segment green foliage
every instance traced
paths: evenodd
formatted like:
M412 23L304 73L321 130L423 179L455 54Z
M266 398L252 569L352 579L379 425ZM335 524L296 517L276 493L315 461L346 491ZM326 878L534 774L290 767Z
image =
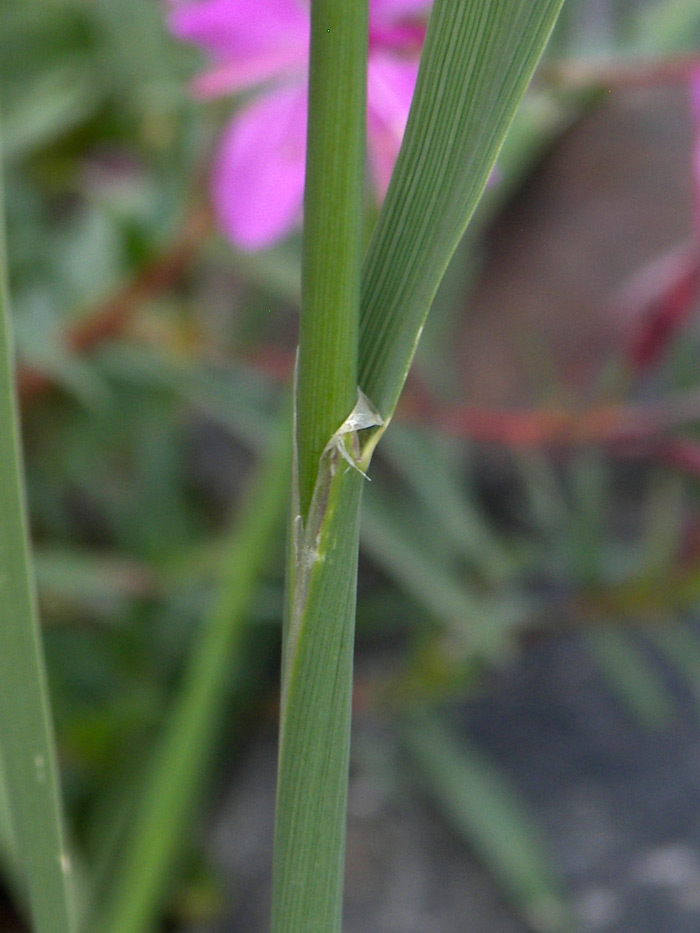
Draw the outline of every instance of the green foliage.
M22 454L15 388L14 347L12 342L3 235L0 227L0 425L0 529L0 723L0 782L3 786L4 859L17 860L20 893L28 900L31 918L37 933L71 933L76 929L70 858L64 838L61 794L44 661L39 632L34 578L28 537ZM0 213L3 205L0 187Z
M295 382L295 446L287 571L287 600L282 655L282 682L271 930L275 933L340 930L342 909L361 487L361 477L356 469L346 470L340 451L353 458L339 429L349 415L357 395L357 368L369 13L368 0L349 0L341 7L333 0L318 0L311 7L308 152L305 189L301 312Z
M238 255L199 220L211 144L230 108L189 102L185 86L194 58L166 37L159 3L82 0L0 0L0 58L9 253L32 535L48 666L80 902L124 906L117 884L138 873L140 911L175 924L210 920L217 901L197 898L192 869L197 805L220 778L228 756L214 754L273 719L284 534L272 519L274 495L260 507L261 526L251 526L246 476L266 444L279 407L278 371L289 367L300 288L298 237L264 254ZM676 691L668 691L669 672L699 700L700 641L695 625L700 578L688 530L698 507L696 481L664 467L634 464L634 482L604 446L553 459L547 449L502 455L491 475L477 443L455 438L406 407L380 442L369 485L354 473L342 478L366 499L361 538L365 567L359 605L359 651L367 655L378 642L391 657L365 691L393 713L463 701L519 654L525 633L584 629L600 669L635 721L661 727L674 716ZM358 382L385 416L392 414L421 325L450 254L454 257L435 298L418 357L420 377L448 406L462 389L454 344L481 260L484 232L562 131L600 99L599 87L571 88L559 76L568 56L666 54L698 46L697 4L688 0L647 3L632 16L624 3L604 4L606 28L598 37L584 30L586 0L569 0L552 42L555 72L545 70L524 100L498 155L499 183L486 189L463 240L457 242L491 169L515 100L492 90L506 80L522 91L527 74L512 45L534 22L538 4L500 3L523 27L500 32L510 68L485 67L467 27L432 43L430 56L459 74L464 54L481 76L444 99L449 131L438 125L428 64L404 155L364 264L361 378L352 376L338 423L353 405ZM561 894L536 833L526 825L517 847L509 849L503 827L522 826L516 791L487 763L488 785L474 780L484 756L467 742L440 732L440 757L426 785L527 921L537 927L542 890ZM0 869L20 913L28 909L19 830L8 818L15 805L4 780L0 784ZM336 649L349 668L350 627L319 647L302 640L309 665L322 664L293 694L298 708L331 706L322 670ZM680 391L696 384L697 341L687 334L640 394ZM357 527L354 502L339 509L325 532L351 566ZM224 650L191 674L208 633L229 627L231 670ZM116 300L121 322L94 342L73 339ZM337 592L313 581L319 614L336 609ZM16 450L1 457L16 512ZM291 763L307 800L315 803L303 757ZM224 605L239 572L238 614L211 608ZM194 728L201 746L185 768L182 752ZM317 726L310 720L293 728L302 743ZM235 544L248 534L258 542L241 557ZM459 796L463 772L473 776L468 801ZM3 650L8 676L26 677ZM523 881L534 848L539 874ZM323 805L338 814L341 794ZM51 859L56 833L43 836ZM104 926L97 906L89 929ZM318 747L306 761L322 768ZM322 728L342 728L330 714Z
M385 417L392 416L438 285L476 207L521 98L524 93L564 0L524 4L517 2L450 3L437 1L434 5L413 104L402 148L363 269L360 351L360 385Z
M464 835L486 864L499 879L503 888L533 930L542 933L571 930L573 921L538 828L529 815L525 804L495 764L476 748L451 736L441 723L429 718L417 718L406 722L405 741L436 801L458 832Z
M317 1L312 7L309 153L307 170L297 408L298 463L294 480L288 607L284 649L273 907L273 931L340 930L361 480L354 469L348 474L336 446L346 445L346 436L336 433L348 415L356 382L387 420L393 413L435 291L479 198L521 96L529 81L562 2L545 0L527 6L507 0L435 0L407 134L362 272L362 305L359 297L360 153L364 151L367 4L359 1L343 11L343 23L333 19L333 5ZM453 617L474 616L472 602L445 580L440 607ZM349 431L349 446L340 449L351 459L360 459L358 430ZM363 466L384 426L382 417L359 424L374 429ZM420 568L435 586L437 575L428 565ZM336 78L338 63L348 58L341 77ZM359 364L356 364L358 323L360 328Z

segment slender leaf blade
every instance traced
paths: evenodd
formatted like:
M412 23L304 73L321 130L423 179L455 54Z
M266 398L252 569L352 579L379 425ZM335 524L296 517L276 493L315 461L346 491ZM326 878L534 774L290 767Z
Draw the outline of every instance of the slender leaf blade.
M595 659L601 672L614 692L627 709L631 716L650 729L659 729L670 724L675 712L675 701L663 678L662 673L648 656L643 652L631 633L610 628L601 628L587 633L586 640L588 648Z
M414 99L402 147L386 198L364 262L362 287L359 384L385 418L390 417L398 401L425 319L445 270L484 189L508 129L564 0L436 0L431 18Z
M405 741L437 802L457 831L461 833L488 867L533 930L550 933L572 929L572 921L554 865L536 824L514 786L484 752L465 740L458 741L433 717L416 718L409 720L405 734Z
M17 400L14 383L14 355L11 334L4 252L4 233L0 223L0 748L16 853L20 855L35 933L69 933L74 930L74 909L70 887L70 864L62 827L61 796L47 682L39 626L35 587L29 542Z

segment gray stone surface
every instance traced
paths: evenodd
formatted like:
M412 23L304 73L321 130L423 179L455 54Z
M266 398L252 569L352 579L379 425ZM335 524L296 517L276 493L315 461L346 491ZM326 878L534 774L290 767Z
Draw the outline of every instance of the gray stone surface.
M584 933L689 933L700 930L700 738L696 702L671 670L665 669L669 692L674 696L676 714L669 728L650 730L639 725L615 699L579 638L558 638L530 652L490 695L464 715L471 731L513 777L544 826L574 900Z
M669 729L651 731L635 723L615 699L579 638L559 637L527 650L513 668L499 676L483 699L454 711L453 728L477 738L514 782L541 823L570 894L578 920L577 933L697 933L700 926L700 735L694 702L671 678L668 688L676 693L678 713ZM350 792L345 933L524 933L528 929L505 905L497 888L424 795L398 746L390 725L363 714L356 718ZM264 735L251 748L218 813L211 835L211 854L227 881L230 912L218 925L196 933L261 933L266 930L269 899L275 760L274 735Z

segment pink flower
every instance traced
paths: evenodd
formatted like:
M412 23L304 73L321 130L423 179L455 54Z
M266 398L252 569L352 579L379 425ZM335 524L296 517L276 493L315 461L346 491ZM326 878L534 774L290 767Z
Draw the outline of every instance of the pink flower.
M693 170L696 213L696 234L700 238L700 67L694 69L691 75L689 84L691 111L694 123Z
M260 92L237 112L223 135L213 168L211 183L213 201L222 230L242 249L259 250L280 239L301 221L306 144L309 7L306 0L171 0L170 27L175 36L204 48L211 60L211 67L194 81L194 92L204 99L260 88ZM368 141L370 165L379 197L384 197L402 138L417 76L419 54L425 31L422 19L432 0L370 0L370 31L368 97Z

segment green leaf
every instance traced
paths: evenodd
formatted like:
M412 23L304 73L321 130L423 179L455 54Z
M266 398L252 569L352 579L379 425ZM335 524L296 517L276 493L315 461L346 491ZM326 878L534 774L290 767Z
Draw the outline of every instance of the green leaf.
M468 559L485 579L504 579L513 569L513 563L481 512L473 491L461 488L462 478L451 462L444 439L432 433L413 431L396 424L382 442L382 454L389 458L394 469L404 478L423 505L432 525L443 533L455 554Z
M608 683L633 717L649 728L661 728L669 724L675 712L674 700L659 671L649 658L642 651L631 635L611 628L588 632L586 639L588 646Z
M35 933L70 933L75 927L70 880L70 862L63 834L60 786L40 632L28 534L20 434L14 380L14 353L11 337L4 254L4 235L0 230L0 750L16 852L21 854L24 877Z
M365 259L362 285L359 384L387 420L392 415L413 358L423 324L445 270L484 189L508 129L564 0L436 0L424 49L416 91L402 147L386 199Z
M416 761L431 793L451 824L464 838L486 865L533 930L545 933L572 930L572 921L554 865L537 826L529 814L527 806L502 772L485 754L463 738L458 741L433 717L409 719L405 731L405 743Z
M377 495L374 482L366 494L367 506L363 514L362 535L363 549L412 596L433 615L450 635L459 651L500 662L512 647L514 634L528 607L505 595L499 599L489 593L483 594L471 589L453 572L443 566L425 545L425 534L419 541L386 505L387 496Z

